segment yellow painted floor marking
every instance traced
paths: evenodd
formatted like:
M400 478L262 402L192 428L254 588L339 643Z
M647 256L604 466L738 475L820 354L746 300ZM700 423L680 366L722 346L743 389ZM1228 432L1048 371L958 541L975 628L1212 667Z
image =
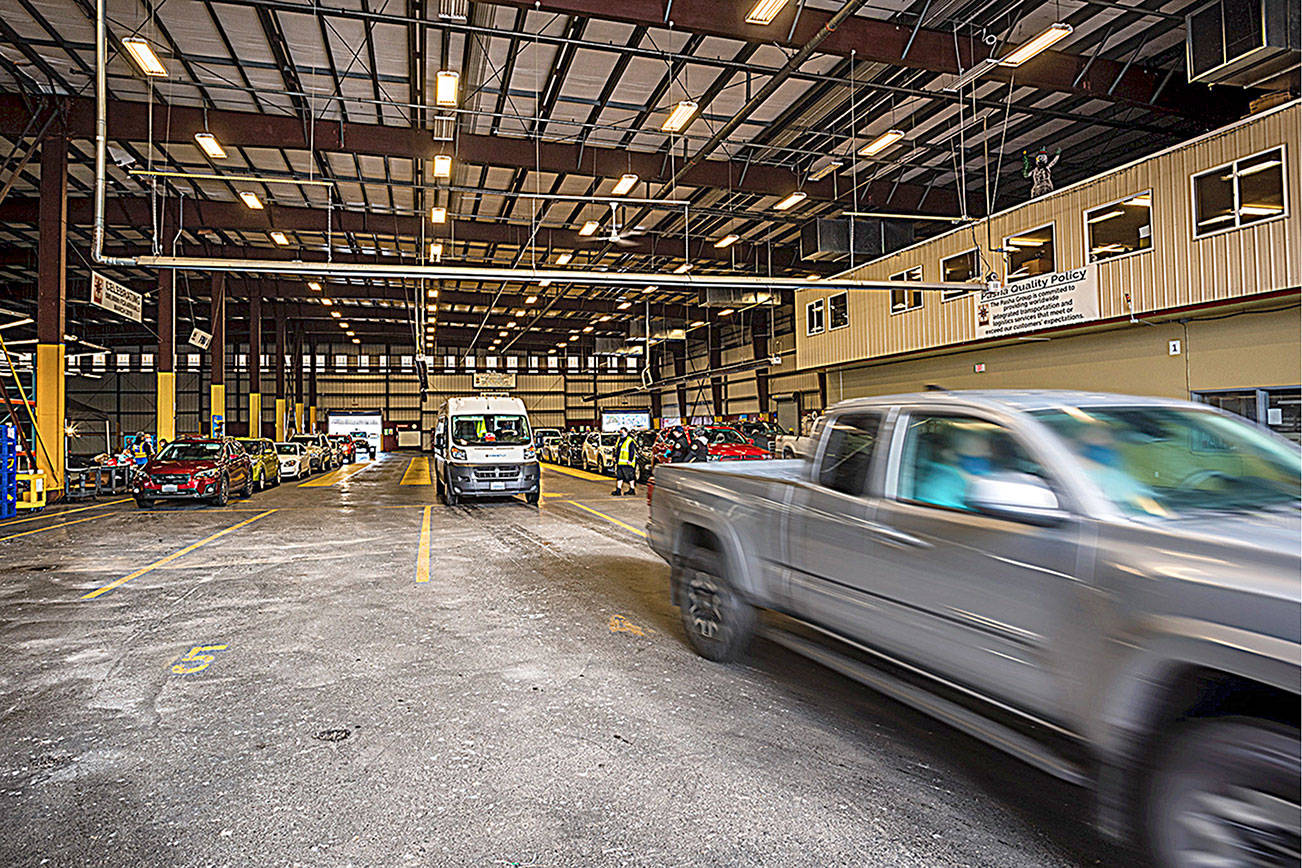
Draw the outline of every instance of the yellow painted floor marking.
M81 599L93 599L131 580L169 563L197 549L202 546L276 511L276 509L270 509L222 530L152 563L147 566L84 595Z
M429 459L425 455L412 458L401 480L399 485L431 485Z
M541 463L541 466L553 471L578 478L592 481L613 482L611 477L591 473L587 471L548 463Z
M655 632L650 628L644 628L632 622L626 617L620 614L615 614L610 617L608 624L609 629L612 633L621 632L631 633L638 636L645 637L650 633Z
M572 497L573 495L569 493L563 493L543 492L541 496L547 498L568 497Z
M430 554L430 526L432 505L424 506L415 573L415 582L420 583L429 582Z
M575 506L581 509L604 519L616 525L632 532L642 537L646 538L646 532L622 521L597 510L572 500L566 500L561 502Z
M125 498L107 502L54 513L45 513L8 521L0 523L0 528L43 518L52 518L57 519L67 515L102 508L113 505L129 502L133 498Z
M299 483L297 487L317 487L330 486L344 481L369 466L371 462L365 461L350 464L313 479Z
M21 532L0 538L0 542L59 528L90 521L106 517L106 515L96 515L88 517L46 526Z

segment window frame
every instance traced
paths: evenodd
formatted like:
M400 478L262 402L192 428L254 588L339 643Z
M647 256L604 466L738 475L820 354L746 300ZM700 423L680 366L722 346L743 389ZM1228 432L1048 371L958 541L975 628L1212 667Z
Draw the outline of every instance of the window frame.
M807 472L809 481L825 494L861 501L879 496L882 469L889 464L898 414L894 408L882 406L870 406L861 408L849 408L839 413L820 416L807 436L815 439L815 449ZM860 494L851 494L829 487L822 482L822 472L830 437L829 425L835 425L837 420L846 416L874 416L878 422L876 438Z
M826 298L820 298L806 302L806 336L808 337L822 334L827 331L826 310ZM819 325L817 330L812 329L810 321L810 312L816 308L819 313Z
M888 281L895 281L906 284L916 282L924 282L924 267L919 264L888 276ZM906 293L905 307L897 311L893 307L888 296L888 311L890 316L902 315L911 312L925 309L925 296L920 290L916 290L920 303L916 306L908 306L908 295L910 291L906 288L901 291ZM918 276L915 280L904 276L916 271Z
M1289 190L1288 178L1286 170L1288 164L1287 143L1282 143L1238 157L1232 160L1204 170L1191 173L1189 177L1191 239L1196 241L1226 233L1263 225L1288 217L1290 213ZM1280 165L1283 209L1279 214L1246 224L1240 223L1240 197L1238 164L1267 154L1273 151L1279 151L1281 156ZM1196 181L1200 177L1222 171L1228 167L1231 168L1233 178L1234 224L1204 233L1199 233L1198 228L1197 190Z
M1048 228L1052 236L1052 244L1054 252L1052 267L1049 272L1043 272L1039 274L1053 274L1058 272L1056 220L1052 220L1047 223L1021 230L1004 236L1002 245L1006 251L1009 240ZM1012 271L1011 257L1005 252L1005 270L1004 279L1005 283L1027 279L1040 275L1027 275L1015 278L1011 277Z
M850 324L850 320L848 304L848 290L826 297L825 316L825 332L848 328ZM831 318L831 300L844 297L846 306L845 321L840 325L833 325Z
M947 303L968 297L974 292L980 289L983 282L981 272L981 258L979 246L971 248L942 258L940 264L942 282L945 282L945 263L953 259L970 254L976 254L977 266L977 280L973 282L972 289L961 292L957 291L952 295L947 291L941 292L941 304Z
M1084 261L1087 266L1121 260L1135 255L1152 252L1156 246L1156 235L1153 221L1156 198L1154 188L1150 187L1145 190L1140 190L1126 196L1120 197L1109 202L1084 209L1081 214L1083 232L1082 241L1084 249ZM1100 211L1111 206L1118 205L1143 194L1148 194L1150 198L1149 213L1150 244L1148 248L1133 250L1129 252L1098 259L1091 259L1091 247L1089 215L1093 211Z

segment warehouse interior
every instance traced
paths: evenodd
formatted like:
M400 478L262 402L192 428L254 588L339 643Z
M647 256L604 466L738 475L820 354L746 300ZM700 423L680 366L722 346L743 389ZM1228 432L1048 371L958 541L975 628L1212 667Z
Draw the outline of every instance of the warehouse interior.
M0 701L9 730L0 853L8 864L136 863L1137 865L1138 849L1072 783L1009 759L991 740L935 724L915 705L869 691L779 642L757 642L749 664L707 665L680 636L677 561L654 548L652 468L684 462L695 430L708 457L817 460L824 416L842 401L982 390L1069 390L1209 405L1293 445L1302 439L1300 18L1296 2L1231 0L4 0L0 24L0 532ZM477 435L521 467L521 489L457 481L456 410L482 398ZM150 470L161 447L218 443L220 488L184 490ZM516 400L523 423L490 432Z

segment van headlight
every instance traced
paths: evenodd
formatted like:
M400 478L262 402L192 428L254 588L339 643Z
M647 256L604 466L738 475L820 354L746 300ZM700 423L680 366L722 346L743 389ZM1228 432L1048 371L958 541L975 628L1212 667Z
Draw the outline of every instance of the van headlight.
M534 447L525 447L524 452L524 460L529 461L536 460L537 453Z
M461 460L463 461L467 459L467 454L465 450L454 446L451 446L449 452L450 456L452 460Z

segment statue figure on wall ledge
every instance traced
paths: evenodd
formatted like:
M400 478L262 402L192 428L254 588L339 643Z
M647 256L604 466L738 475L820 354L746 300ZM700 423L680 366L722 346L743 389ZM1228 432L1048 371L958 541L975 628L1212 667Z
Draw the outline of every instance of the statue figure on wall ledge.
M1054 188L1052 177L1052 170L1060 158L1062 148L1058 148L1051 159L1046 149L1042 149L1036 154L1033 161L1028 155L1026 151L1023 152L1023 176L1032 178L1031 198L1036 198L1051 192Z

